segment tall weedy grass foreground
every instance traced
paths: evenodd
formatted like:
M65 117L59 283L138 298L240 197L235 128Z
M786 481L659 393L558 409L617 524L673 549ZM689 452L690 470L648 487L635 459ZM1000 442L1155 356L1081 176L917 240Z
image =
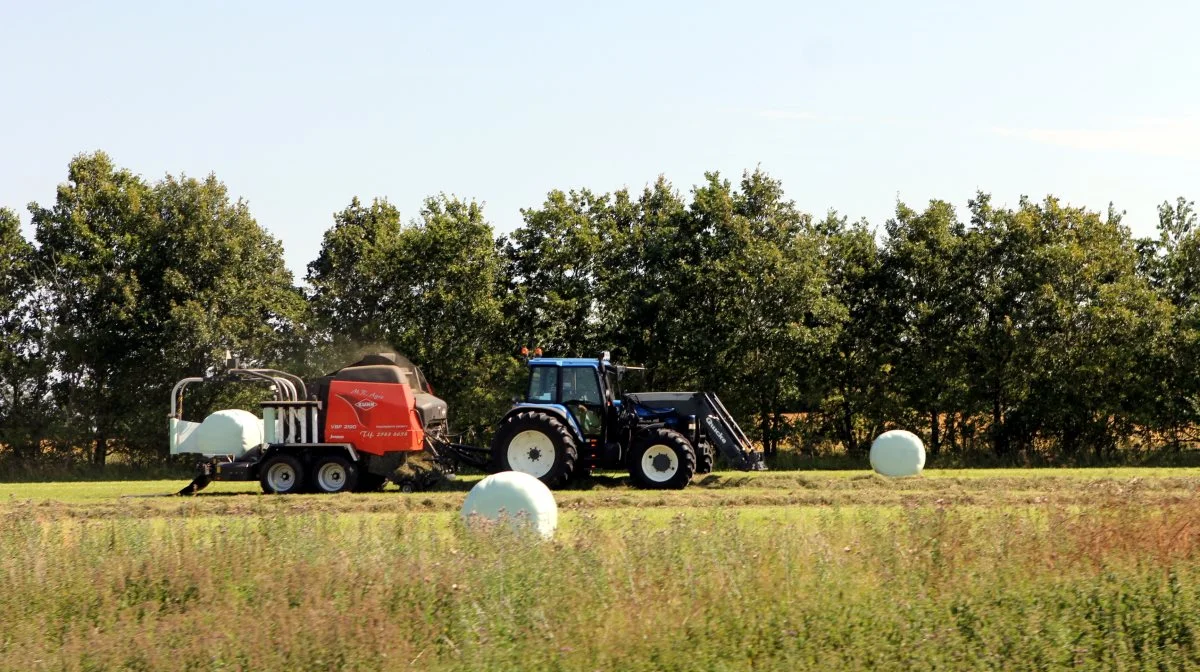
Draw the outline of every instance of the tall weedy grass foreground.
M7 670L377 670L430 669L512 670L991 669L1177 669L1200 664L1195 632L1200 624L1200 506L1192 501L1151 510L1113 500L1082 507L829 507L783 517L781 508L649 515L626 509L570 514L556 540L543 544L501 529L479 534L445 513L295 514L91 520L45 514L35 506L9 506L0 521L0 667Z

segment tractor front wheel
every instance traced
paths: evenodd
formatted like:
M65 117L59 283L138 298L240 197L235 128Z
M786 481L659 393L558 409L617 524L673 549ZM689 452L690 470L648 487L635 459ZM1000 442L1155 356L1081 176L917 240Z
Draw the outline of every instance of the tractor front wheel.
M676 431L660 427L646 431L635 440L630 455L630 472L632 480L638 487L650 489L681 489L687 486L696 470L696 454L692 445L683 435Z
M550 414L534 411L526 411L511 415L502 422L492 446L493 461L499 471L518 471L535 476L549 487L554 488L567 482L573 473L578 456L578 449L575 438L562 420Z

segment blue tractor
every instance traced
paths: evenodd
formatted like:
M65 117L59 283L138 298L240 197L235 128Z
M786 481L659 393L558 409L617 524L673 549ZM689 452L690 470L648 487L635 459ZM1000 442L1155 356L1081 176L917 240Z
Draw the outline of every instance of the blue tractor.
M612 363L607 351L597 358L559 358L537 357L527 360L530 374L527 394L502 418L491 447L491 471L515 470L533 475L551 487L562 486L574 476L598 470L628 470L634 485L654 489L680 489L686 487L695 473L711 472L718 450L733 469L764 470L761 450L757 451L714 393L702 392L669 392L621 394L620 381L628 367Z

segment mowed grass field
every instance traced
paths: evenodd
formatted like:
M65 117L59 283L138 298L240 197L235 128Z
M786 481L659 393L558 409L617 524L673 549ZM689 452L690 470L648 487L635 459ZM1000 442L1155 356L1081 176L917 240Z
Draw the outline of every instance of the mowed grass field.
M1175 469L935 471L914 479L888 480L866 472L725 472L702 477L684 492L631 490L620 478L600 478L558 493L560 529L553 541L539 542L502 530L468 530L456 516L471 479L429 493L272 497L258 495L256 485L216 484L194 498L143 497L178 490L183 482L0 484L0 668L7 670L394 670L417 669L516 670L989 669L1184 669L1200 666L1200 470Z

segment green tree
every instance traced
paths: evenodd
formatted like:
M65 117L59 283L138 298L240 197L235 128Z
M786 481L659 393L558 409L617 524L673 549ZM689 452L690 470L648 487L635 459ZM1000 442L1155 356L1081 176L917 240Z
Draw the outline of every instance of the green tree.
M304 327L306 304L283 260L283 246L257 223L244 200L232 200L225 185L211 175L203 179L167 176L153 185L151 197L154 209L152 224L144 233L145 247L131 265L139 281L138 322L142 351L130 354L157 363L155 376L134 376L126 389L141 396L143 408L159 411L175 381L222 363L226 351L237 354L243 363L290 368L296 358L294 347ZM138 412L139 427L130 434L129 447L145 454L166 449L161 437L161 412ZM206 397L191 395L198 402Z
M597 316L600 344L610 345L620 358L648 367L644 380L632 382L653 388L696 388L720 391L736 413L753 414L768 451L774 451L783 432L783 413L811 396L815 387L803 373L836 328L836 303L831 301L820 253L820 236L813 230L810 217L798 211L784 196L781 184L761 171L746 172L737 188L713 172L693 192L690 206L661 176L635 199L624 189L609 197L590 197L585 208L572 208L579 228L588 227L597 246L592 316Z
M351 352L367 347L393 347L420 365L437 393L451 405L452 420L459 429L486 431L510 399L519 365L511 353L501 306L503 261L491 227L478 203L442 195L425 200L418 220L402 226L398 211L382 199L365 208L356 197L346 209L336 214L334 226L326 232L318 258L308 266L313 310L323 342L334 344L328 367L344 364Z
M990 406L993 447L998 456L1011 456L1015 449L1034 450L1039 439L1052 442L1057 453L1074 458L1087 445L1100 457L1133 431L1135 415L1129 409L1146 402L1149 386L1145 373L1161 340L1166 311L1146 279L1138 275L1142 255L1115 211L1104 217L1092 211L1064 206L1051 196L1039 205L1023 198L1017 210L995 209L982 194L972 202L971 258L978 275L974 295L981 309L979 321L973 326L968 359L974 363L973 388L977 400Z
M661 177L634 203L625 192L618 192L595 229L600 232L605 258L599 284L604 301L600 312L611 334L609 338L628 359L649 366L648 386L691 387L719 391L735 412L754 414L767 450L774 452L783 429L783 411L796 404L805 387L798 368L821 348L831 321L826 280L810 218L785 198L780 183L759 170L745 173L737 188L713 172L695 190L689 207Z
M1181 197L1175 203L1165 202L1159 206L1159 238L1155 243L1149 275L1156 288L1172 308L1167 341L1157 354L1151 375L1158 384L1157 402L1152 407L1153 418L1145 421L1152 423L1168 436L1172 447L1178 451L1185 440L1200 440L1196 427L1200 424L1200 301L1200 235L1194 203Z
M662 388L697 384L696 374L685 355L685 341L699 314L694 279L694 267L702 257L701 241L679 193L664 178L660 177L635 200L626 189L613 194L606 219L596 227L602 241L602 262L598 272L599 311L603 342L622 360L648 368L643 376L629 381L632 387Z
M17 216L12 210L0 208L0 449L7 448L18 458L27 459L35 454L40 447L40 439L49 432L56 419L49 401L50 367L45 345L46 336L43 306L44 295L36 270L36 250L22 234Z
M92 462L103 465L111 442L124 434L120 420L135 411L136 400L125 394L125 379L134 374L139 362L128 355L137 350L136 297L141 290L129 262L136 254L142 232L150 226L150 187L129 171L116 169L105 153L77 156L68 167L68 182L59 185L56 202L51 208L30 205L41 265L47 272L53 304L53 323L50 345L60 377L54 393L66 419L65 435L59 438L70 445L92 444Z
M686 333L700 339L693 342L691 354L705 388L730 391L734 407L749 411L759 420L759 433L767 454L774 455L783 432L783 412L796 407L808 394L811 381L800 376L809 361L820 355L834 331L839 312L830 295L826 270L820 256L820 241L809 215L800 212L785 196L781 184L760 170L745 173L736 192L712 173L706 185L697 189L691 211L705 235L706 250L702 263L696 269L699 275L695 295L701 297L702 315L709 316Z
M523 209L524 226L517 229L503 243L507 277L510 283L508 302L513 315L516 343L531 347L540 346L544 351L560 356L593 356L607 345L598 338L601 330L597 314L602 297L598 291L598 266L603 261L601 228L607 216L608 196L598 196L587 190L567 193L556 190L550 192L540 208Z
M885 224L886 238L881 254L881 288L884 296L882 316L896 333L895 348L890 355L893 383L902 405L924 417L928 423L930 452L936 457L943 441L942 426L946 425L953 445L956 412L965 407L966 363L962 343L975 311L968 288L974 278L964 256L965 228L948 202L934 200L921 214L901 203L897 205L895 216Z
M328 343L350 343L355 347L385 341L383 318L384 309L395 299L396 288L389 284L386 266L399 251L401 226L400 212L385 199L376 199L368 206L364 206L356 196L345 209L334 214L334 225L326 231L318 258L309 264L306 278L311 287L309 299L313 314L323 330L324 341Z
M822 434L830 434L852 455L863 455L873 438L882 430L887 419L894 415L890 392L892 366L888 357L895 348L897 334L887 319L882 286L882 261L874 234L865 221L851 222L831 211L816 227L822 238L822 251L830 281L830 294L836 305L839 328L820 358L816 367L807 370L807 375L822 386L818 416L821 420Z
M143 455L165 453L166 441L162 410L175 379L198 373L219 362L226 348L252 361L271 361L283 348L281 335L299 315L303 304L283 264L280 244L257 225L244 202L231 202L224 186L215 179L168 178L153 186L126 170L116 168L107 155L99 152L74 158L52 208L30 205L52 311L49 342L58 379L54 395L66 418L65 443L76 446L90 444L92 462L102 465L112 448Z
M459 428L487 431L510 401L519 364L511 353L511 344L503 343L504 321L496 288L502 277L502 262L491 226L485 219L480 204L445 195L425 199L418 221L402 230L400 245L387 262L387 278L396 291L396 299L389 303L384 318L390 342L423 366L424 372L451 406Z
M1154 402L1153 383L1145 374L1168 331L1169 307L1137 273L1140 256L1121 215L1111 208L1106 216L1080 208L1066 207L1049 197L1035 210L1052 239L1042 257L1049 269L1050 288L1043 287L1039 298L1044 301L1042 337L1035 350L1035 373L1029 411L1043 436L1052 437L1063 454L1074 457L1090 447L1095 458L1101 458L1133 433L1140 415L1136 410Z

